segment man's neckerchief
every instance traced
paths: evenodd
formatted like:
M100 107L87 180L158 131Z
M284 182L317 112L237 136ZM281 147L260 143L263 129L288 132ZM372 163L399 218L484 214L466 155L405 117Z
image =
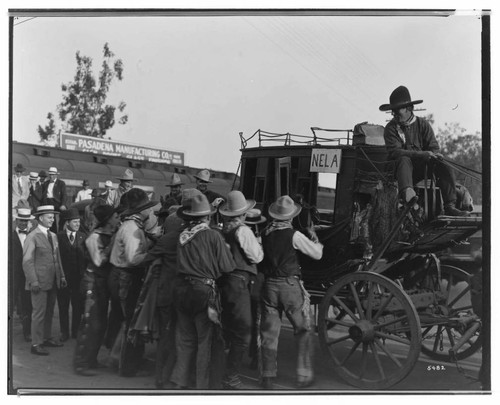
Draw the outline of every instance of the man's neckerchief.
M293 229L293 227L291 221L287 220L288 221L274 221L263 230L265 236L269 235L272 232L285 229Z
M143 218L139 215L141 214L133 214L129 216L128 216L123 219L123 222L130 220L134 221L137 225L139 229L143 230L144 228L144 223Z
M198 233L202 231L208 230L209 228L208 224L204 222L197 222L199 223L194 223L191 227L191 225L183 231L181 233L179 237L179 241L182 246L186 244Z
M406 121L402 123L398 123L396 120L396 126L398 134L402 140L403 141L403 145L406 145L406 138L404 132L402 128L404 127L408 127L416 121L416 116L412 113L411 117Z

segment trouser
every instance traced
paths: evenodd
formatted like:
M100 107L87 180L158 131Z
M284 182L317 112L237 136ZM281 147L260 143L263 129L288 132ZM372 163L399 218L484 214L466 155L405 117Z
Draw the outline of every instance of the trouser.
M176 352L175 347L175 335L176 315L173 305L157 307L159 326L159 337L156 355L156 379L159 383L169 379L175 364ZM162 377L165 375L166 378Z
M57 294L57 290L55 286L49 290L41 290L37 293L31 293L31 298L33 310L32 313L31 329L32 337L32 345L36 345L43 344L44 341L52 338L52 323Z
M125 326L122 347L120 356L119 375L124 376L132 376L136 374L142 362L145 348L143 341L133 344L127 339L128 331L141 290L142 284L142 279L144 275L144 268L136 268L134 269L120 269L119 282L119 289L118 293L125 322Z
M119 285L120 269L113 267L108 277L108 288L110 295L110 309L108 318L106 334L104 339L104 343L107 348L111 349L116 339L121 327L124 317L119 296Z
M251 302L252 324L251 340L250 343L249 354L252 358L254 362L257 361L261 347L260 330L261 332L261 313L262 315L261 306L261 299L264 282L264 276L262 273L258 273L254 281L253 285L251 289Z
M229 350L226 362L226 373L229 377L238 375L243 358L248 349L251 338L252 322L250 288L250 281L251 274L245 271L235 270L222 278L221 285L222 325L225 339L229 346Z
M293 327L297 348L297 360L296 371L297 377L308 378L313 378L311 329L310 314L305 313L302 309L304 298L299 279L295 277L285 277L281 278L269 278L265 281L263 293L263 307L261 331L262 337L263 377L277 377L277 355L282 313L284 312Z
M25 337L28 337L31 333L32 306L31 299L31 292L25 289L24 285L16 291L16 298L17 312L20 318L22 323L23 333Z
M59 318L61 333L63 335L70 336L69 307L71 302L71 337L76 338L77 336L79 326L83 311L83 298L80 291L80 286L78 281L72 281L66 288L57 290L57 298L59 313Z
M401 156L396 163L398 186L400 192L408 187L413 188L414 184L424 179L425 175L425 168L426 164L430 164L428 174L429 177L433 171L437 179L436 183L440 189L444 204L454 204L456 200L456 195L455 176L453 170L447 166L442 161L436 160L429 161L424 159L412 159L406 156Z
M107 283L107 277L92 272L86 271L81 282L81 295L85 296L84 307L84 311L77 337L77 342L75 352L74 364L76 368L86 368L93 367L98 363L97 358L99 350L103 342L107 324L108 303L110 294Z
M196 389L210 389L210 367L212 359L212 345L214 336L215 324L208 318L208 303L212 293L212 287L200 282L179 279L174 296L177 318L175 338L177 351L177 359L172 374L171 381L180 386L186 387L190 385L194 374L196 378ZM195 369L191 369L194 363Z

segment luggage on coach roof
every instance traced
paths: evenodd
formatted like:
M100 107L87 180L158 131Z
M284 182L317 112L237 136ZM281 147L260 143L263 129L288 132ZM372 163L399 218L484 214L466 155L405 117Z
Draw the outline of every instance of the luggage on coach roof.
M384 127L380 125L370 124L368 122L364 122L358 124L354 126L353 133L353 145L385 145L384 138Z

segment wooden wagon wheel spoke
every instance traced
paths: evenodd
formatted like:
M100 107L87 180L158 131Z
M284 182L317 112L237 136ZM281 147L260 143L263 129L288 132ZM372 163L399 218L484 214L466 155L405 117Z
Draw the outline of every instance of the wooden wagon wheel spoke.
M333 345L344 341L350 339L350 336L348 335L346 335L339 338L334 339L327 342L328 345Z
M434 325L428 327L423 331L422 332L422 338L424 339L427 334L428 333L433 329Z
M368 320L371 320L372 318L372 311L373 303L374 291L373 284L371 283L367 283L368 292L367 303L366 315Z
M358 293L353 283L349 283L349 288L350 286L351 293L354 298L355 303L360 317L361 319L365 319L366 318L359 298Z
M373 318L374 321L376 321L380 315L384 312L390 302L394 297L395 296L391 293L389 297L384 301Z
M342 307L343 310L356 322L358 319L351 310L347 307L343 301L336 296L334 296L332 297L337 304Z
M363 378L367 367L368 355L368 344L364 343L363 342L362 356L361 367L361 371L359 375L359 378Z
M404 320L406 320L409 318L406 316L400 316L402 317L395 318L386 322L377 324L375 325L375 329L382 329L386 327L396 323L401 322Z
M377 331L376 330L375 335L378 337L404 344L405 345L410 345L411 343L409 340L399 337L395 335L390 334Z
M378 339L375 339L374 341L377 346L399 367L403 367L402 366L398 359L388 350L386 348L383 344L382 345Z
M329 326L329 330L330 329L336 325L345 326L343 327L348 327L352 326L353 323L351 322L347 322L340 320L332 318L327 318L326 321L331 324L333 324Z
M358 346L359 346L361 342L355 342L355 343L347 355L344 359L340 364L341 366L346 364L346 363L356 350Z
M370 347L374 356L376 364L380 374L383 379L386 378L385 375L384 369L383 368L379 357L378 352L373 342L370 342Z
M453 335L452 332L451 328L447 327L445 327L446 332L448 336L450 343L450 344L452 347L455 346L455 340Z

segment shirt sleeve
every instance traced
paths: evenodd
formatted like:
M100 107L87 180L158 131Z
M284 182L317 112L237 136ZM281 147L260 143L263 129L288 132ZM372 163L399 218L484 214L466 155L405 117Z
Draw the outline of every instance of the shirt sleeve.
M236 238L248 259L249 259L251 263L260 263L263 259L264 255L262 247L259 243L257 239L251 229L246 226L240 226L236 231Z
M95 233L93 233L86 239L85 243L90 257L92 261L96 267L100 267L109 261L110 248L106 249L101 242L99 235Z
M323 252L323 246L320 242L315 243L306 237L302 232L296 231L293 236L292 242L294 249L298 250L304 254L316 260L321 259Z

